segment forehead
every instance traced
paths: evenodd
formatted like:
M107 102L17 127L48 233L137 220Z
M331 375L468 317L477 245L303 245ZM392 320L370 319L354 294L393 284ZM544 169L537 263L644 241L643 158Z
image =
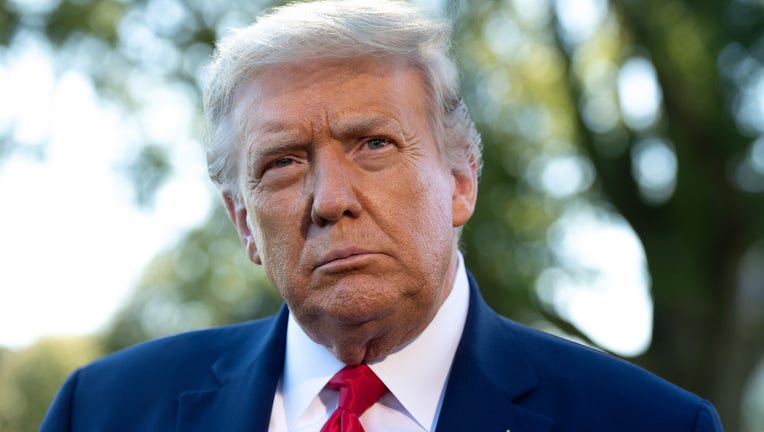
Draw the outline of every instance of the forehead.
M247 129L263 127L285 122L312 122L321 116L325 120L336 121L344 117L358 117L367 112L374 112L378 115L388 115L403 120L416 121L426 118L427 93L420 70L401 59L382 58L378 59L356 59L341 61L316 60L267 66L251 77L234 91L234 114L239 124Z

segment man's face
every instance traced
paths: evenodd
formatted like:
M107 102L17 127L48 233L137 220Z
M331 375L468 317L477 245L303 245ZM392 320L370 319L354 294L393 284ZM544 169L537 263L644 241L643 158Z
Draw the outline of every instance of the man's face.
M477 187L474 167L467 162L458 175L442 162L426 109L427 96L419 72L402 62L366 60L340 62L313 61L270 67L240 88L235 96L235 112L242 124L238 184L242 200L225 198L229 213L253 262L261 263L303 329L347 364L382 357L422 332L450 292L457 261L454 228L462 226L472 214Z

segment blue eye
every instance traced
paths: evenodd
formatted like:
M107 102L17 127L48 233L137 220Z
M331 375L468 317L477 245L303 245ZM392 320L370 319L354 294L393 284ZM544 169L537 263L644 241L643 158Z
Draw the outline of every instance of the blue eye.
M282 168L292 164L293 160L289 158L280 158L282 159L278 159L273 162L272 162L271 166L275 168Z
M373 150L382 148L386 145L388 144L388 140L381 138L372 138L367 141L366 140L366 145L368 148Z

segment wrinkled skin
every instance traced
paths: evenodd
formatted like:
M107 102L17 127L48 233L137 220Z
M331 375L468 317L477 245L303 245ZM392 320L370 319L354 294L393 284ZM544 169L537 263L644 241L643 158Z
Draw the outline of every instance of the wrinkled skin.
M447 167L438 150L425 103L426 93L420 72L401 61L362 59L344 62L310 61L269 67L241 86L234 95L234 113L239 122L239 194L224 195L225 205L251 260L262 266L305 332L347 365L381 358L411 340L426 327L451 291L458 260L456 229L464 225L473 213L477 190L476 169L469 160L460 167Z

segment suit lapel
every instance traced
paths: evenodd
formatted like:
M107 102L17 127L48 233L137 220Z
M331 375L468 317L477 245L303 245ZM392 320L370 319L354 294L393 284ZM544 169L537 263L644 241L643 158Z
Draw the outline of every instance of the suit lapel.
M264 431L268 429L274 396L282 370L285 347L285 340L288 312L284 306L273 320L270 329L262 336L256 335L239 346L237 350L232 351L223 356L211 367L220 383L220 387L206 390L186 392L180 395L178 411L177 430L185 432L204 431L240 431L245 430Z
M551 430L554 421L520 405L519 398L532 391L539 385L537 376L522 352L505 322L484 303L474 280L470 274L470 306L464 332L454 359L437 425L437 432L463 431L468 430L483 431L542 432Z

